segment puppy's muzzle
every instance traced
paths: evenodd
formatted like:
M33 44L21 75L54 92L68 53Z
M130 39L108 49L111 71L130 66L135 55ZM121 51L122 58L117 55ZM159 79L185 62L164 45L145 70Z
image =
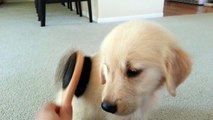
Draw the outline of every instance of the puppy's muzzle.
M110 103L106 101L103 101L101 105L102 109L107 112L114 113L118 112L117 111L117 105L115 104Z

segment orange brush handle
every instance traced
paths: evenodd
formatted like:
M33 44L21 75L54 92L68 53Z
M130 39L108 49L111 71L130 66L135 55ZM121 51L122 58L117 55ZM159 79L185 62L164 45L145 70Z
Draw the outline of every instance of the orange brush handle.
M77 56L75 68L71 79L69 84L65 90L63 95L62 98L63 96L63 101L62 105L70 105L72 102L73 97L79 81L81 74L82 68L83 70L84 57L83 53L79 51L77 52Z

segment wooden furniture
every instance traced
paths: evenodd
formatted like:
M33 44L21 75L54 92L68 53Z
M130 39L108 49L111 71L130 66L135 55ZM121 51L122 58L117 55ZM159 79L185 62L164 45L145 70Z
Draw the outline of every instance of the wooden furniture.
M187 4L179 2L172 2L165 0L164 9L164 16L168 16L183 15L195 14L206 13L213 12L213 7L208 7L192 4Z
M36 11L38 15L38 19L41 23L41 27L45 26L46 24L46 4L53 3L63 3L67 2L70 9L72 9L71 7L72 2L75 2L76 4L76 8L77 14L78 12L80 16L82 16L82 12L81 3L83 1L87 1L89 16L89 21L92 22L93 22L92 15L92 11L91 0L35 0L35 3Z
M185 3L194 4L202 5L208 1L209 0L168 0L170 1L181 2Z
M4 1L2 0L0 0L0 5L3 4Z

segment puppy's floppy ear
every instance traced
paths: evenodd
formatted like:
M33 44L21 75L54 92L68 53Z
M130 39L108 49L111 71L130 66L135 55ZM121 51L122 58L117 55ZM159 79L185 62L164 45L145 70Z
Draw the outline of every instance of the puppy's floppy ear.
M97 75L98 75L99 79L100 79L100 83L103 84L105 84L106 81L103 69L103 65L102 58L101 54L99 52L97 53L96 54L92 59L93 59L93 64L94 62L93 67L95 70L96 70L94 74Z
M172 96L176 96L176 89L186 78L190 73L191 71L191 67L192 65L190 57L180 48L179 48L175 47L177 48L172 48L171 51L170 55L168 55L165 61L165 73L166 83L167 89Z
M106 83L106 79L104 73L102 66L99 71L100 71L100 74L101 84L105 84Z

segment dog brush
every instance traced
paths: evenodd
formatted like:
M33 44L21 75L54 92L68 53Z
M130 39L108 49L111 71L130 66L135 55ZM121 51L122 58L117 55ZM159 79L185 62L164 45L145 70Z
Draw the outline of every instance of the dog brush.
M64 91L62 95L63 103L67 105L71 103L73 98L74 94L78 97L79 97L83 94L86 89L87 85L89 81L90 73L91 69L91 65L92 63L90 57L84 56L82 52L78 51L76 51L70 56L66 64L65 64L63 80L62 86L63 90Z

